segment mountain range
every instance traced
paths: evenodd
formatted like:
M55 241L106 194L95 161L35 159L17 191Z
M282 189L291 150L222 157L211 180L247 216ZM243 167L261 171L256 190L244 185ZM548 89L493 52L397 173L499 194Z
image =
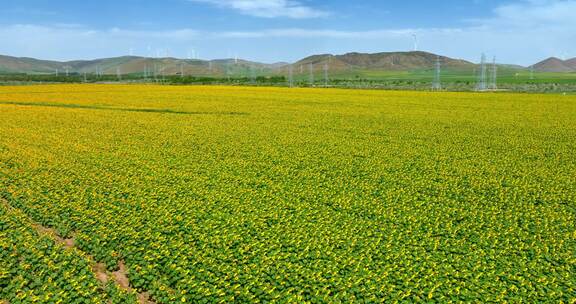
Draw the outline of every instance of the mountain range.
M22 57L0 56L0 73L53 74L82 73L110 75L117 74L177 75L181 73L200 76L217 76L242 74L247 76L252 73L273 75L281 72L285 73L290 64L295 73L308 73L311 69L315 74L327 68L333 73L343 72L353 70L376 71L403 71L426 70L433 69L439 57L443 68L455 70L472 70L477 64L463 60L455 59L426 52L415 51L413 52L387 52L370 54L364 53L348 53L343 55L321 54L307 57L291 64L282 62L270 64L238 59L200 60L194 59L162 58L152 58L133 56L126 56L102 59L69 61L65 62L35 59ZM544 72L576 72L576 59L564 60L552 57L531 66L535 71ZM527 69L524 67L509 65L500 65L515 69Z

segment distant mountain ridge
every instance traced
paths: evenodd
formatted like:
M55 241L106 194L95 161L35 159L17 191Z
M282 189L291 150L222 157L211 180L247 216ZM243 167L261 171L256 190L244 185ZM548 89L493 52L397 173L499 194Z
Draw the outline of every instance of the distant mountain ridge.
M333 73L355 70L376 71L409 71L433 69L439 57L443 69L464 70L474 69L479 64L421 51L412 52L350 53L341 55L323 54L306 57L291 64L283 62L270 64L238 59L226 59L208 60L168 58L156 58L129 56L89 60L79 60L63 62L22 57L0 56L0 73L52 74L81 73L94 74L113 75L118 73L123 74L172 75L178 75L182 73L187 75L206 76L245 75L257 74L273 75L286 74L289 65L301 72L312 70L316 73L320 72L326 67ZM541 72L576 72L576 58L565 60L552 57L533 65L534 70ZM518 70L525 69L520 66L500 64L500 66Z
M200 75L222 75L234 70L267 69L275 69L284 65L284 63L267 64L237 59L222 59L206 61L206 60L168 58L153 58L133 56L126 56L110 58L90 60L80 60L63 62L44 60L40 60L32 58L20 57L0 56L0 73L57 74L75 73L80 74L84 73L95 74L111 75L119 73L126 74L173 75L182 73Z
M568 72L576 72L576 58L571 59L567 60L563 60L555 57L551 57L540 62L533 65L534 70L540 72L559 72L563 73Z
M201 60L194 60L171 58L153 58L130 56L90 60L82 60L62 62L4 56L0 56L0 73L16 73L45 74L66 73L125 74L141 73L175 75L181 73L199 75L216 75L221 76L231 73L237 75L239 71L247 75L253 70L266 70L268 74L277 74L287 72L284 68L291 64L282 62L270 64L235 59ZM424 52L386 52L373 54L359 53L349 53L342 55L325 54L321 55L313 55L293 63L293 67L308 71L311 66L316 73L327 65L331 72L343 71L353 69L374 70L406 71L433 68L438 57L440 58L443 68L468 69L473 67L475 63Z

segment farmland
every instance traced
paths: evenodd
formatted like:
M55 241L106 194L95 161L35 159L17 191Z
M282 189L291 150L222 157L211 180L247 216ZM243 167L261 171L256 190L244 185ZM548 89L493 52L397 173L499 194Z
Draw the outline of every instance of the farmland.
M576 96L493 93L448 93L204 86L104 85L44 85L38 86L0 87L0 303L139 303L223 303L278 302L282 303L417 302L529 302L576 303Z

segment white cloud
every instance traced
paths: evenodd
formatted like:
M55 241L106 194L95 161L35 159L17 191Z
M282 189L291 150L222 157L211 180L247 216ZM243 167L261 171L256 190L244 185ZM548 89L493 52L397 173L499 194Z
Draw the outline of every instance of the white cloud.
M486 21L489 25L506 26L510 26L526 28L557 27L557 26L576 25L576 1L570 0L525 0L519 2L500 6L494 10L495 17Z
M188 0L194 2L207 3L221 7L236 10L243 14L258 17L268 18L285 17L299 19L323 17L329 15L328 12L315 9L307 6L298 1L286 0Z

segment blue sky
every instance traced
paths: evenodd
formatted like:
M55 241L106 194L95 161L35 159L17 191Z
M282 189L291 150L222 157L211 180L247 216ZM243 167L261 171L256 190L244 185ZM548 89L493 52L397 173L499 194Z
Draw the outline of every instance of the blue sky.
M326 53L404 51L414 49L414 34L418 40L418 49L469 60L476 61L482 52L498 57L501 62L527 65L550 56L565 58L576 57L576 0L497 0L397 1L375 0L354 1L334 0L102 0L95 1L44 0L3 0L0 10L0 54L60 60L87 59L131 54L145 56L197 57L207 59L234 57L270 62L296 60L311 54Z

